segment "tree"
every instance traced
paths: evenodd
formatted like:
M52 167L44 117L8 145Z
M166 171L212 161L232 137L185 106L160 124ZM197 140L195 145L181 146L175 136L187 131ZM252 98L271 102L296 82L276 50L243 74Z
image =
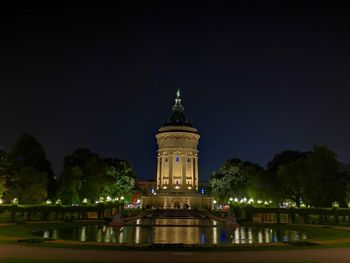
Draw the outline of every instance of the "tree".
M8 163L7 158L7 153L2 149L0 149L0 198L2 198L6 188L7 170Z
M299 159L307 154L307 152L305 153L303 153L299 151L289 150L285 150L280 153L275 155L273 159L267 164L267 170L271 173L276 173L281 166L284 165L291 163Z
M346 190L349 179L349 174L343 169L343 165L337 160L337 155L326 146L314 146L313 151L307 158L307 172L304 174L308 179L307 189L304 195L307 202L313 206L324 207L329 207L335 201L339 202L342 206L346 205L345 201L346 197Z
M134 186L135 181L132 175L134 174L132 169L131 168L126 162L122 162L118 170L115 167L111 166L106 169L106 175L110 181L103 189L102 194L105 197L109 196L112 197L119 197L127 195L130 193Z
M341 205L345 205L346 189L349 179L349 174L342 168L343 166L337 159L336 154L325 146L314 146L313 151L305 153L300 153L300 157L280 165L275 173L271 173L273 180L270 181L272 188L278 192L280 200L290 199L296 202L297 206L300 206L301 201L309 205L320 207L329 207L333 201L338 201Z
M9 199L11 195L17 191L19 185L24 186L23 191L26 191L25 185L28 178L24 171L29 172L29 174L35 174L34 178L40 180L37 182L32 182L36 185L42 185L43 180L47 184L41 191L46 192L46 196L53 197L55 193L56 183L53 172L51 168L51 163L47 160L45 152L41 144L32 136L28 134L21 134L7 156L6 165L4 166L6 177L6 186L9 192L9 195L5 194L5 198ZM47 179L40 178L46 174ZM26 200L28 199L23 199L22 202ZM30 197L28 200L32 200Z
M63 171L59 179L59 196L64 203L79 202L85 198L92 200L97 200L102 196L111 196L116 197L128 193L133 186L134 182L135 174L130 164L126 161L115 159L101 159L98 154L93 153L88 149L77 149L71 154L66 156L64 160L64 166Z
M304 194L307 190L307 186L306 188L308 178L307 176L308 172L307 161L305 158L300 158L292 162L281 166L280 166L277 172L276 181L278 183L273 186L279 186L279 192L283 200L288 199L293 200L296 204L299 208L304 197Z
M11 179L12 181L12 186L7 192L7 198L11 200L14 198L18 199L20 203L30 204L34 204L43 202L47 197L47 189L48 175L44 172L38 172L35 168L31 167L23 167L13 175Z
M59 188L58 195L61 199L61 200L64 204L68 204L75 203L75 204L80 203L81 200L80 195L80 191L82 186L82 182L83 174L79 166L75 166L71 168L66 168L64 172L61 176L59 182Z
M97 199L101 193L104 185L104 164L102 159L96 154L87 149L77 148L79 149L74 150L72 154L65 156L63 171L60 176L59 181L59 196L64 203L78 202L85 198L92 200Z
M267 165L267 171L265 175L262 179L263 180L262 184L264 184L268 190L269 198L273 200L277 203L280 203L286 199L299 200L297 203L299 204L300 198L295 195L297 191L296 189L290 189L293 184L291 181L293 180L294 174L290 175L292 170L297 168L293 167L285 168L284 172L280 172L281 167L290 165L299 160L307 156L310 152L303 152L290 150L286 150L274 156L273 160L270 161ZM297 182L299 179L294 178Z
M213 194L222 201L226 198L233 195L237 197L243 197L248 196L249 192L251 194L255 193L253 182L255 177L259 177L263 172L263 168L255 164L249 162L245 162L238 159L232 159L225 161L219 171L213 173L210 178L210 183Z

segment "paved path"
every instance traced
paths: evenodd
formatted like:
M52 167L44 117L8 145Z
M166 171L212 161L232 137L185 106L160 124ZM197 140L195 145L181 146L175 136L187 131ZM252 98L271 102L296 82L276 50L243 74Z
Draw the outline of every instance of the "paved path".
M18 245L0 245L0 259L11 258L21 258L50 259L98 261L121 262L136 262L141 263L164 262L168 263L175 262L189 262L193 263L218 262L222 263L227 262L280 262L301 261L324 262L334 262L339 263L346 262L350 262L350 248L307 249L301 250L269 251L252 251L230 252L188 252L154 251L122 251L100 250L77 249L65 248L33 247Z

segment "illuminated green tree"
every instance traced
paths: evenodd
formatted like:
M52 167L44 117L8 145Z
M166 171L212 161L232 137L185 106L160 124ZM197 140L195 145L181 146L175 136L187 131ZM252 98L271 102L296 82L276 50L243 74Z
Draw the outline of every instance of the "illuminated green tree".
M253 185L254 178L259 176L263 173L264 169L257 165L249 162L245 162L238 159L231 159L224 162L219 171L213 173L210 178L210 182L211 188L213 195L218 198L222 201L227 198L231 196L241 197L245 197L249 195L253 195L256 192L254 188L257 185Z
M106 169L106 175L108 182L103 189L102 195L106 197L107 196L116 197L125 196L131 193L131 191L134 187L135 180L134 177L134 173L130 165L125 161L121 161L118 166L111 166Z
M115 159L101 159L98 154L93 153L88 149L77 149L71 154L66 156L64 160L64 168L59 180L59 198L65 203L69 204L73 202L78 203L85 198L89 199L90 201L97 200L102 196L106 197L107 196L115 197L128 194L134 183L135 174L130 164L126 161Z

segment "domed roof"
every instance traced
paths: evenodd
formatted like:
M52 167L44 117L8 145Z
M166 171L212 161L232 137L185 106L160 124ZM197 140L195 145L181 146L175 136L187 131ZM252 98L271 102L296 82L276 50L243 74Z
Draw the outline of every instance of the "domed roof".
M176 94L177 94L175 101L175 103L172 109L173 111L169 119L163 125L160 129L159 132L172 130L175 131L183 131L185 130L193 132L197 132L197 130L195 129L190 121L188 121L184 113L184 108L181 103L181 97L180 90L178 89ZM188 128L190 129L185 129Z

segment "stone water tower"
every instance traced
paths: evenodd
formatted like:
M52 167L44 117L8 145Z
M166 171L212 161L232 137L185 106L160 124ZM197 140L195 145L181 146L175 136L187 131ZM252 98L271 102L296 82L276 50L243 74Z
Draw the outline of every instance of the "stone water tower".
M170 209L178 208L183 209L190 209L195 207L200 208L209 208L213 206L213 198L202 194L198 193L199 178L198 171L198 144L200 136L197 129L186 119L184 112L184 108L181 103L180 89L176 95L175 103L172 109L172 113L170 117L156 133L156 137L158 146L157 155L157 165L156 192L147 196L143 196L143 205L157 208Z
M184 114L184 108L181 103L180 92L178 89L172 114L168 121L158 130L156 137L158 146L157 157L157 188L159 192L178 192L176 193L184 192L186 193L198 191L198 142L200 137L197 130L186 118Z

